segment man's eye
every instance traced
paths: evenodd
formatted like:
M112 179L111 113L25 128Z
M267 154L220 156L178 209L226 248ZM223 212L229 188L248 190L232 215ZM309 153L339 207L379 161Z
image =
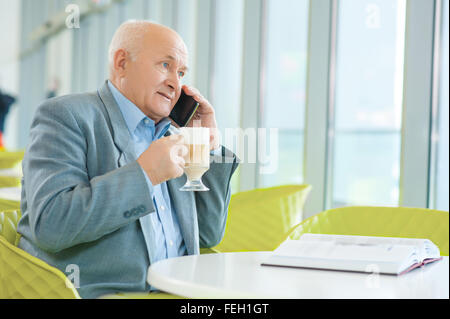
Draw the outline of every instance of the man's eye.
M179 75L180 77L184 77L185 73L181 71L180 70Z
M163 66L164 68L168 68L169 67L169 63L165 62L163 62Z

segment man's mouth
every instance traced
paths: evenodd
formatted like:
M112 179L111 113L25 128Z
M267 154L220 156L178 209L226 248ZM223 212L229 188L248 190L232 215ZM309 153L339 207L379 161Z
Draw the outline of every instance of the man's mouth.
M173 97L165 93L161 92L156 92L163 97L170 102L171 102L171 101Z

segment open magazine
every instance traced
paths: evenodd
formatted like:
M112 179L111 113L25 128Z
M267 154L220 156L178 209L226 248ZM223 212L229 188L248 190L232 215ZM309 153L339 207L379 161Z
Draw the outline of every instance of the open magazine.
M262 263L263 266L279 266L301 268L314 268L319 269L379 273L400 275L425 264L442 259L439 249L434 243L427 239L358 236L315 234L303 234L299 240L287 240L280 245L267 260Z

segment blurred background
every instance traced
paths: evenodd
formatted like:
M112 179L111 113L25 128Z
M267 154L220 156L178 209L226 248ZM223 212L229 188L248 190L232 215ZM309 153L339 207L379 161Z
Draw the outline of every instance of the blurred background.
M190 72L183 81L198 88L216 109L217 120L220 128L278 128L278 150L267 149L267 155L278 151L278 169L270 174L261 174L260 164L244 163L232 180L233 192L287 184L311 184L313 188L305 209L305 218L328 208L353 205L405 206L449 210L449 50L449 0L108 0L0 0L0 125L4 149L10 151L26 149L33 114L40 103L49 97L98 89L107 78L107 50L114 31L123 22L130 19L148 19L173 28L184 38L190 52ZM237 145L227 145L235 151Z

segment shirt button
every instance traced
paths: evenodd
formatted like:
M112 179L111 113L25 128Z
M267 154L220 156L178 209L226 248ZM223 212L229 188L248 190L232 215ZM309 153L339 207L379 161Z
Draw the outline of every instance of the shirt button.
M147 117L145 120L144 118L144 122L147 126L150 122L150 121Z
M171 239L169 242L170 247L171 246L173 246L173 241Z
M161 204L160 209L164 211L165 209L166 208L162 205Z

